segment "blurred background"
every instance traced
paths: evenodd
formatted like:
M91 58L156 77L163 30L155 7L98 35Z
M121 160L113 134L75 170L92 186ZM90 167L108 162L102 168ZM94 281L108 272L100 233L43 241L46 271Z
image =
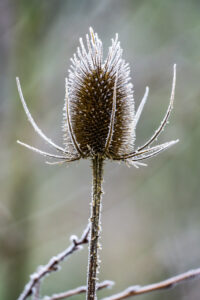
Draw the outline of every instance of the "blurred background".
M18 96L15 80L16 75L20 77L25 98L35 119L46 134L59 144L63 144L61 128L64 93L64 79L67 75L70 64L70 59L78 46L81 35L84 39L90 25L97 31L104 44L105 55L111 39L118 31L125 58L130 63L136 109L142 97L147 84L150 88L150 95L137 129L137 146L143 144L159 125L168 105L172 80L173 64L177 62L177 85L174 109L169 124L159 139L159 143L179 138L180 142L169 150L148 161L148 168L129 168L124 164L106 162L105 171L102 223L102 242L100 280L109 279L117 282L112 290L99 292L100 296L108 295L135 284L148 284L200 266L200 161L198 157L200 142L200 2L183 0L179 1L152 0L148 1L134 0L88 0L78 1L0 0L0 7L0 162L0 299L13 300L18 297L29 277L39 265L47 263L49 258L67 248L71 233L80 236L88 221L91 190L91 178L90 161L84 160L69 165L55 166L46 165L44 158L16 144L17 138L45 150L52 150L37 136L27 120ZM45 280L42 287L42 294L46 296L86 284L87 245L83 251L75 254L62 264L62 270L52 275ZM200 280L186 283L174 289L140 296L140 300L165 299L198 300L200 292ZM85 299L84 294L73 299Z

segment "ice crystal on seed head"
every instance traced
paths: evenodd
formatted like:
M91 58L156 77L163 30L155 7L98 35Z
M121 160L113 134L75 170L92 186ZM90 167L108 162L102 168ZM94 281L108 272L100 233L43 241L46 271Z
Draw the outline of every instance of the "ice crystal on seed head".
M103 48L102 43L97 34L90 27L90 36L86 34L87 48L86 48L81 38L79 47L71 60L72 64L69 70L68 87L67 85L68 93L69 109L70 121L74 137L81 152L87 157L98 154L111 158L114 155L119 155L132 152L134 149L135 131L134 124L134 117L135 113L134 108L133 90L129 75L130 71L129 66L122 58L122 50L118 39L118 35L113 39L106 58L103 60ZM64 137L65 143L67 150L72 144L67 123L66 106L64 109ZM110 127L112 126L111 117L113 115L113 124L112 133ZM106 144L108 148L105 154ZM110 138L110 142L108 144L108 138ZM115 105L113 108L113 101Z

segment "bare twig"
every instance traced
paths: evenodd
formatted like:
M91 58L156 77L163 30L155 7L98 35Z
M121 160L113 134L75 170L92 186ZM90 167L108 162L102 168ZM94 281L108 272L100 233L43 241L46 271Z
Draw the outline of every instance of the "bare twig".
M66 292L61 293L52 295L53 296L47 296L42 299L43 300L58 300L65 299L69 297L83 293L86 293L87 289L87 286L83 286L70 290ZM97 285L97 290L100 290L104 288L109 288L113 286L115 282L107 280L102 282L98 284Z
M127 298L133 296L135 296L147 293L158 290L171 288L185 281L199 277L200 277L200 268L192 270L191 270L176 276L170 278L166 280L156 283L144 286L133 286L129 287L125 290L117 294L101 299L104 300L119 300Z
M32 296L33 300L38 300L40 297L40 283L42 282L38 281L35 285L33 289L32 290Z
M60 253L56 256L52 257L48 263L44 266L40 266L36 272L30 276L30 280L26 285L22 293L19 297L18 300L24 300L33 293L33 290L38 283L48 274L54 271L57 271L59 267L59 263L61 262L67 257L76 251L81 249L81 245L89 243L88 242L88 237L90 229L89 226L88 226L83 233L80 239L79 239L75 236L71 237L72 244L71 242L71 244L67 249Z

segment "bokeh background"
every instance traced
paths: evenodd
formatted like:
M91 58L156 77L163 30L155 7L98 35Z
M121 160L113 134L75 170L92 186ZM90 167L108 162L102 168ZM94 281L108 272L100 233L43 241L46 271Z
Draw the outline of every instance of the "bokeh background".
M178 138L181 142L162 154L148 161L148 168L129 168L124 164L107 162L105 168L104 191L102 221L102 242L100 280L109 279L116 282L113 290L99 292L99 296L108 295L119 291L130 285L151 283L200 266L200 162L199 158L200 132L200 1L152 0L148 1L134 0L85 0L81 1L67 0L17 0L0 0L0 7L0 188L0 299L13 300L17 298L31 273L41 264L45 264L49 258L69 245L70 234L80 235L88 222L91 190L91 177L90 162L85 160L65 166L50 166L45 164L45 159L16 144L16 140L20 139L45 150L51 150L35 133L28 122L19 100L15 80L16 75L20 77L24 94L33 115L45 133L57 143L62 144L61 124L64 93L64 79L67 75L71 57L76 50L80 36L84 37L92 25L103 41L105 53L114 34L118 31L125 58L130 63L136 108L143 95L146 85L150 86L150 95L137 129L137 145L142 144L159 125L168 105L171 87L173 64L177 63L177 85L174 109L168 125L158 141L163 142ZM42 287L42 295L49 295L82 285L86 283L87 246L83 251L75 254L67 261L62 264L62 270L52 275L45 280ZM164 299L198 300L200 296L200 281L196 280L182 285L174 289L140 296L141 300ZM85 299L81 294L73 299Z

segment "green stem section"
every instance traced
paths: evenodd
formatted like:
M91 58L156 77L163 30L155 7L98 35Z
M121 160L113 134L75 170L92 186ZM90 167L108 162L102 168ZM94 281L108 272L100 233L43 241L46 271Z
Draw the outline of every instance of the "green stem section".
M87 300L96 300L96 290L97 274L97 270L99 266L98 253L99 244L98 243L100 231L100 225L101 203L102 188L103 172L103 159L97 155L92 161L93 177L93 183L92 200L91 207L90 228L90 232L89 253L88 268L87 291Z

